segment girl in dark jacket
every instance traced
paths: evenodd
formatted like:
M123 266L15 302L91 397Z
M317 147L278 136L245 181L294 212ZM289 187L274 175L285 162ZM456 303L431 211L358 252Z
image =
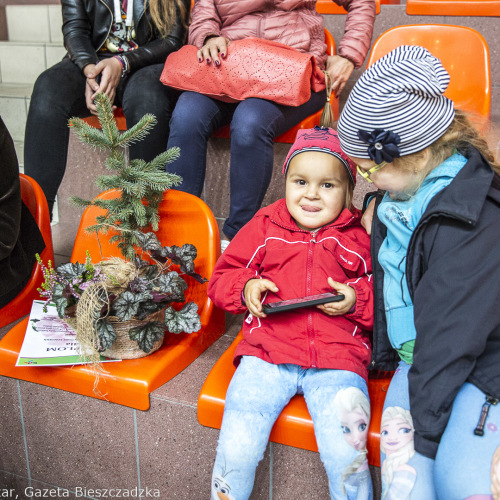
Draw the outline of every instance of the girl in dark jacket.
M44 190L51 212L57 191L65 172L69 136L68 119L73 116L88 116L97 112L93 100L98 92L106 93L115 105L122 107L128 126L134 125L145 113L154 113L159 122L144 140L131 146L130 157L149 161L164 150L168 136L170 116L177 94L160 83L159 78L168 54L179 49L185 41L190 7L190 0L151 0L145 10L143 0L62 0L63 27L64 43L68 53L63 60L40 75L35 84L31 100L25 135L25 172L36 180Z
M440 499L492 498L493 484L498 484L498 467L492 467L493 456L500 443L500 314L498 299L500 295L500 230L500 168L484 141L463 113L454 109L453 102L443 95L449 82L449 76L439 60L422 47L402 46L382 58L366 71L354 88L338 122L338 131L343 149L358 166L358 173L381 189L365 213L375 213L371 229L376 302L372 367L385 370L392 369L397 359L399 364L386 397L382 419L381 436L383 499Z

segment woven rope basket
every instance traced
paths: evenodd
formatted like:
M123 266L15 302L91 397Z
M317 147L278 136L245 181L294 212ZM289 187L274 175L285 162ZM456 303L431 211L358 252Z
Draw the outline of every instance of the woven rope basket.
M135 271L134 265L120 258L112 258L99 264L113 276L113 285L109 281L105 283L97 283L88 287L83 293L77 306L65 309L67 316L65 320L77 333L77 340L82 340L82 349L94 349L90 346L95 344L95 334L92 318L95 307L103 304L92 300L98 296L94 294L96 287L104 287L107 293L118 295L126 290L129 282L133 278ZM147 353L140 348L136 340L131 340L128 333L131 329L152 321L164 322L165 308L140 320L133 316L129 321L121 321L117 316L107 316L106 320L112 325L116 335L116 339L110 348L98 354L113 359L136 359L144 357L158 350L163 344L164 336L153 344L152 349ZM79 313L78 326L76 317ZM97 355L95 349L92 355ZM80 329L82 321L84 325ZM79 339L78 335L83 335Z
M127 321L120 321L116 316L108 316L107 319L112 325L117 336L115 341L110 348L101 353L103 356L114 359L138 359L149 355L158 350L162 345L164 340L164 336L159 340L154 343L152 349L147 353L141 350L136 340L131 340L129 336L129 330L135 327L140 326L147 321L159 321L163 323L165 311L161 310L149 316L143 320L134 319L134 317Z
M127 321L121 321L115 316L109 316L106 318L112 325L117 336L115 341L110 348L100 353L103 356L113 359L138 359L150 355L159 349L162 345L164 341L164 336L159 340L154 343L152 349L147 353L143 351L135 340L130 339L129 334L129 330L135 327L143 325L146 321L159 321L163 323L164 319L165 310L163 309L141 320L134 317ZM76 317L68 317L63 320L76 331Z

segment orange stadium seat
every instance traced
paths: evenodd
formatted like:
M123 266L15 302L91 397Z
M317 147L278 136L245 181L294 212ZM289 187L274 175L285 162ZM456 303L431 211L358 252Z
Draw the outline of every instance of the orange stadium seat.
M23 341L28 319L21 322L8 332L0 342L0 375L25 380L75 393L106 400L142 410L149 409L149 394L179 373L198 357L201 353L221 336L225 330L224 312L216 308L206 293L207 284L201 284L186 275L188 286L185 300L197 302L202 326L201 331L190 334L166 334L164 345L156 352L143 358L106 364L97 385L98 394L94 390L95 374L87 365L52 367L16 367L15 364ZM198 253L195 263L197 273L209 279L220 253L220 243L218 227L214 216L206 204L199 198L179 191L170 190L165 193L160 209L160 227L156 234L163 245L180 245L190 243L196 246ZM72 262L84 262L87 249L94 263L102 260L101 249L103 257L122 256L116 245L110 244L107 237L100 237L100 245L95 236L86 233L85 228L94 223L95 219L102 211L95 207L88 207L83 214L71 258ZM99 197L108 199L117 195L116 189L102 193Z
M24 203L30 211L34 218L39 228L45 243L45 248L40 256L46 267L49 261L54 261L50 221L50 216L46 199L42 190L36 181L27 175L20 174L20 178L21 196ZM44 280L41 264L36 263L32 272L30 280L16 298L0 309L0 328L5 326L22 317L29 314L33 300L41 298L37 290L41 285Z

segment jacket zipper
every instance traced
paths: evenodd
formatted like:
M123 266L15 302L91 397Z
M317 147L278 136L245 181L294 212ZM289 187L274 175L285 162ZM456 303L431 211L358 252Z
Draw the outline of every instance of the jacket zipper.
M480 417L477 425L474 430L474 434L478 436L484 436L484 427L486 422L490 407L499 404L499 399L494 398L490 396L486 396L486 400L482 407Z
M312 315L311 311L308 312L307 327L309 342L311 368L317 368L317 355L314 336ZM317 234L317 230L316 232L310 233L311 237L309 243L308 253L307 268L306 291L306 295L311 295L312 278L311 274L312 270L313 252L313 246L316 242L315 238Z
M260 16L257 27L256 32L256 37L258 38L262 38L262 26L263 16Z
M108 10L111 16L111 22L109 26L107 35L106 36L100 45L96 50L97 53L103 46L106 41L109 37L113 24L114 20L114 16L113 13L110 8L103 0L99 0Z

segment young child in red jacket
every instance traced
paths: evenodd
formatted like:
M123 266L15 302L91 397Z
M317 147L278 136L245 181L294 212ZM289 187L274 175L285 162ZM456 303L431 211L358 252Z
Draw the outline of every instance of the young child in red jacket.
M318 127L300 131L285 161L286 197L261 210L237 234L219 260L209 283L208 293L216 305L232 313L250 312L244 321L243 338L237 348L234 361L237 368L228 390L212 480L212 500L247 499L252 490L256 468L265 451L272 426L284 407L295 394L303 394L313 421L320 455L328 476L331 499L372 499L372 489L366 454L366 441L370 415L366 381L371 352L369 335L373 322L373 294L369 237L360 224L360 212L351 205L357 166L341 151L337 135L332 129ZM333 291L346 296L342 301L265 315L262 304L324 293Z

